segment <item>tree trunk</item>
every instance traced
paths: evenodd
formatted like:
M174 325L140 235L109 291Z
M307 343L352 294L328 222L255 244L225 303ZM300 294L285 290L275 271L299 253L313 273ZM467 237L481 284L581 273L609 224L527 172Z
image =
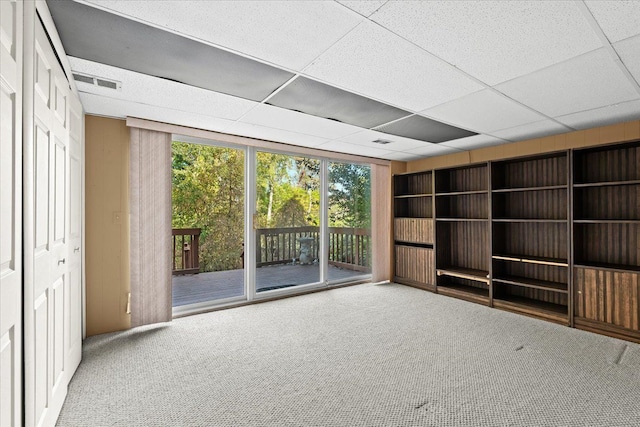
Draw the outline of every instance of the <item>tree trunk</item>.
M269 184L269 199L267 215L267 226L271 225L272 216L273 196L273 185Z

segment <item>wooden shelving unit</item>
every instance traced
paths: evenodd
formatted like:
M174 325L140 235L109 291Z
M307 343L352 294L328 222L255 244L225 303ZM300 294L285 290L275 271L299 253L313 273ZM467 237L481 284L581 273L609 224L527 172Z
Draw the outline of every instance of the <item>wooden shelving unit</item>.
M570 323L569 308L569 257L570 251L569 228L569 160L568 151L547 155L492 163L492 186L493 292L493 302L494 307L565 324Z
M424 289L435 290L434 236L433 203L433 175L431 171L412 174L394 175L394 231L395 253L395 281Z
M488 305L490 300L489 200L489 186L488 163L435 171L435 186L436 240L438 244L436 252L436 287L438 293Z
M574 151L573 211L574 261L575 323L577 327L629 339L640 340L640 149L640 144L636 143Z
M612 336L640 342L640 141L629 143L572 150L396 176L394 201L396 260L396 280L449 296Z

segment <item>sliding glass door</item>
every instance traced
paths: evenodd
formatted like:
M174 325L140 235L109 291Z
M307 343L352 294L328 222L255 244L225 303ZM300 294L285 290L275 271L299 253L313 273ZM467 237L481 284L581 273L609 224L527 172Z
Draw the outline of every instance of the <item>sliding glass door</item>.
M245 297L244 251L245 197L245 149L175 141L172 144L172 242L173 260L172 271L173 307L213 304Z
M318 159L267 152L257 152L255 184L256 192L256 212L253 221L255 232L255 288L256 294L321 282L321 226L321 174L322 162Z
M336 283L352 280L371 273L371 169L369 165L338 162L328 162L328 176L328 255L327 282Z
M371 273L371 166L237 147L216 145L212 142L175 136L172 145L172 192L173 298L174 314L205 307L276 295L363 279Z

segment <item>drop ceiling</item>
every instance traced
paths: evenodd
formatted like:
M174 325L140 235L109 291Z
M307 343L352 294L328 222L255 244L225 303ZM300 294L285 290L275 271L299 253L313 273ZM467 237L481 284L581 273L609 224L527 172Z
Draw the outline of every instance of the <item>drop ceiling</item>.
M315 148L393 160L412 160L631 120L640 118L640 1L294 1L225 1L47 0L74 73L117 82L117 90L76 81L86 113L114 117L136 117ZM392 142L385 144L373 143L378 139Z

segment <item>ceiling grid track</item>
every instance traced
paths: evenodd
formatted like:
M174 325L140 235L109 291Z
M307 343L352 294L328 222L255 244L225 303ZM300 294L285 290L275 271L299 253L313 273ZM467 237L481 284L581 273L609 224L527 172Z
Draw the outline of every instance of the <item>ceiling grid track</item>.
M452 64L403 36L379 23L367 18L370 22L399 37L425 52L433 58L444 64L456 72L482 86L486 89L501 97L517 104L533 113L540 115L542 119L550 120L570 131L576 130L575 129L565 124L558 121L554 118L532 108L531 107L516 100L475 77L469 74ZM436 105L428 108L431 109L439 106ZM448 101L438 105L447 104Z
M617 52L594 17L591 11L585 3L581 0L576 0L575 3L582 13L585 18L601 41L604 48L609 54L614 62L632 85L637 93L640 95L640 85L629 71L627 67L621 59Z

